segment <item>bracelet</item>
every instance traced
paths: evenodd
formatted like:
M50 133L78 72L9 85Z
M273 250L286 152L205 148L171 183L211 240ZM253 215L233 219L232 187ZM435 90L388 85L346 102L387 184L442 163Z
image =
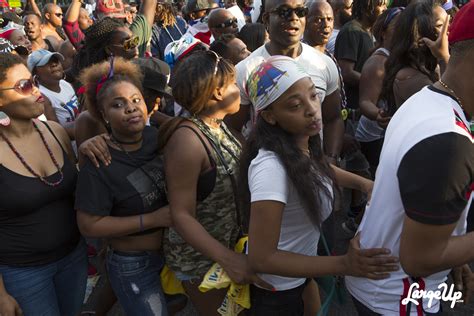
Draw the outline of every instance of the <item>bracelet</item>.
M144 231L143 218L143 214L140 214L139 218L140 224L140 232L143 232Z

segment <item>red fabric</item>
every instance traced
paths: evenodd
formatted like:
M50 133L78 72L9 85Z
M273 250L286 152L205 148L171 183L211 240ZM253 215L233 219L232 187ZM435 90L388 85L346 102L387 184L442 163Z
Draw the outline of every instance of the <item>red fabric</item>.
M63 29L66 35L71 43L77 50L81 49L82 45L82 41L84 40L84 34L80 28L79 27L78 21L72 22L65 21L63 24Z
M9 29L0 33L0 38L3 38L9 40L9 38L12 32L16 30L17 29L11 28L13 29ZM1 7L1 3L0 5Z
M200 32L195 34L194 37L198 39L202 42L208 45L210 45L210 41L211 35L212 35L210 31L206 32Z
M407 305L402 304L403 299L407 297L408 295L410 284L408 278L405 278L401 281L403 281L403 284L404 288L403 293L401 296L399 306L399 310L400 316L406 316L407 314Z
M449 43L453 44L457 42L472 39L474 39L474 1L472 0L470 2L463 6L460 10L456 15L449 29Z
M99 0L97 3L97 7L96 9L98 13L101 13L108 16L112 16L116 18L125 18L126 16L124 6L122 0Z

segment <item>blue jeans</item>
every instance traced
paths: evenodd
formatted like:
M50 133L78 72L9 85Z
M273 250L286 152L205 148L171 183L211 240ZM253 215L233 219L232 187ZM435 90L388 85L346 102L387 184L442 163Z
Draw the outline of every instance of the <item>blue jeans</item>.
M75 250L63 258L52 263L40 266L24 267L16 267L0 265L0 270L6 290L11 296L15 298L22 310L25 316L35 315L60 316L76 316L80 311L82 306L86 288L87 278L87 258L85 242L81 240Z
M127 315L152 316L166 316L168 315L165 297L162 288L160 276L160 272L164 264L164 258L157 252L148 251L140 252L123 252L114 250L110 250L107 256L107 268L110 282L119 302Z

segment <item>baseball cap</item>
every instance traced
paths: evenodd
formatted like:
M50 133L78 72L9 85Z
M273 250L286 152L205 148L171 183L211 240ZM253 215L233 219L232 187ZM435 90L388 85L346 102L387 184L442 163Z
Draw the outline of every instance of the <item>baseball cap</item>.
M164 62L156 58L150 57L152 58L136 58L131 61L139 66L144 76L143 83L143 87L149 89L159 92L165 95L172 96L171 89L168 85L170 74L170 67Z
M58 57L60 61L64 61L64 58L62 54L55 52L51 52L47 50L41 49L42 50L37 50L32 52L28 58L27 63L28 69L32 72L36 66L43 66L47 64L53 56L57 56Z
M454 44L454 43L467 40L474 39L474 2L470 0L470 2L463 6L456 15L449 29L449 34L448 39L450 44Z
M98 0L97 3L96 9L96 13L99 15L107 16L115 18L126 18L125 9L122 0Z
M212 2L209 0L188 0L186 6L186 13L190 13L194 12L208 9L212 7Z

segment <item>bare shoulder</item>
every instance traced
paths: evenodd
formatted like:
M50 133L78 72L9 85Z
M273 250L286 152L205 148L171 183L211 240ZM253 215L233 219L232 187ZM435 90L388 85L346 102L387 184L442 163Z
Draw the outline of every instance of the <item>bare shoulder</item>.
M169 140L165 148L165 156L170 160L184 164L196 164L198 161L201 166L208 155L199 137L205 142L206 146L210 146L206 138L195 124L186 120L176 128Z
M78 147L86 140L100 134L107 133L105 126L97 119L87 111L82 111L75 121L75 137L76 143Z
M69 143L70 143L70 139L67 133L63 127L58 123L54 121L49 120L43 123L46 124L47 124L55 135L61 142L63 145ZM37 125L40 126L40 124Z

